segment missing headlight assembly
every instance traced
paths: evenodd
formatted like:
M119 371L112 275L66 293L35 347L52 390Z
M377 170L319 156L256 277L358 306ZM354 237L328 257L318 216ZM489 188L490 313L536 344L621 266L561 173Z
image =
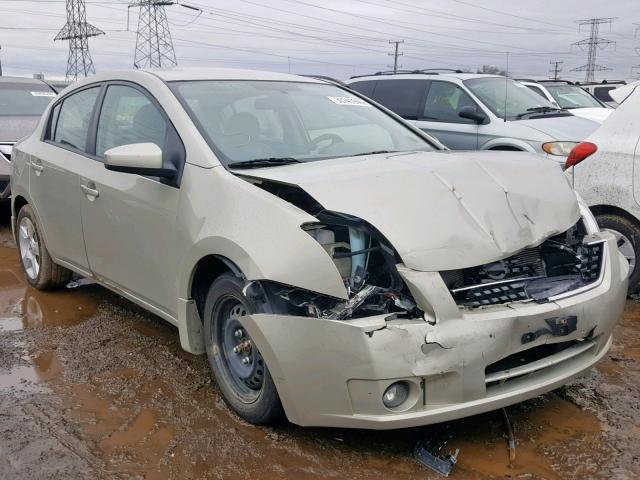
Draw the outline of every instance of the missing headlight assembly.
M303 224L302 229L318 242L332 259L343 281L349 296L348 300L341 300L305 290L268 281L252 282L246 290L247 294L262 300L255 303L268 303L271 310L275 308L277 312L337 320L356 318L386 313L413 317L422 315L397 270L396 265L399 260L397 254L380 232L362 220L342 213L324 211L317 214L318 222Z
M604 250L602 241L591 241L582 219L566 232L550 238L538 246L524 250L510 257L492 263L464 269L440 272L444 281L458 305L472 308L521 301L547 302L589 287L598 281L602 270Z

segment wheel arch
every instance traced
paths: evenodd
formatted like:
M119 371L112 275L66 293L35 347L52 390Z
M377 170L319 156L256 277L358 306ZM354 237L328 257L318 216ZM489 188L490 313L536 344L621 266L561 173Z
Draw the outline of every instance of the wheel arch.
M229 272L240 278L245 277L241 269L231 260L223 255L213 254L208 254L198 260L198 262L193 267L189 282L189 297L195 301L197 310L200 317L202 320L204 312L204 305L208 290L212 283L223 274Z
M626 219L632 222L636 227L640 229L640 220L635 216L624 209L613 205L603 204L597 204L589 207L592 212L595 216L607 214L612 215L616 215Z

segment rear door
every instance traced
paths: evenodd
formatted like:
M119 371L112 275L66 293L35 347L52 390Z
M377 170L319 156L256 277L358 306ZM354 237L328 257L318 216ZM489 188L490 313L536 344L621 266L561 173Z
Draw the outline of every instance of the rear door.
M455 150L474 150L478 148L478 135L479 125L474 121L469 119L461 118L458 114L461 108L469 106L481 112L482 111L475 101L459 86L451 82L433 80L430 84L424 105L418 119L415 123L418 127L436 137L446 146Z
M176 309L175 276L176 268L175 229L180 188L156 178L107 170L103 165L104 152L111 148L124 145L150 142L159 146L166 157L180 157L179 161L184 162L184 148L175 130L159 105L148 92L135 84L125 83L109 83L106 88L97 117L93 149L95 159L88 168L81 173L80 182L83 192L81 205L85 244L91 270L98 279L121 289L144 302L158 313L175 317Z
M44 233L47 248L54 258L67 263L79 270L86 272L88 268L88 260L85 252L81 218L81 194L78 173L90 160L87 155L89 127L101 86L94 85L68 95L55 105L51 112L44 141L38 143L31 153L30 166L30 183L29 190L32 202Z

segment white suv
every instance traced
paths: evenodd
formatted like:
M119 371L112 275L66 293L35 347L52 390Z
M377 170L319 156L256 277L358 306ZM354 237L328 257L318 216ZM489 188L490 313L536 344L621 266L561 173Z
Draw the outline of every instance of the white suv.
M64 285L74 274L90 277L177 326L182 346L191 353L206 353L226 403L251 423L270 423L285 414L294 424L385 429L430 424L498 408L547 392L588 369L606 354L624 304L628 269L610 233L600 232L589 210L580 203L556 164L521 152L444 152L425 134L389 112L342 87L321 80L266 72L204 70L136 71L92 76L69 87L46 111L35 132L15 146L12 173L13 221L22 264L29 283L40 290Z
M385 71L375 75L352 78L348 83L349 87L373 99L437 138L446 146L454 150L500 150L523 151L552 156L562 163L574 144L583 140L597 128L598 124L589 120L572 115L569 111L560 109L518 82L501 76L454 72L415 71L394 74Z

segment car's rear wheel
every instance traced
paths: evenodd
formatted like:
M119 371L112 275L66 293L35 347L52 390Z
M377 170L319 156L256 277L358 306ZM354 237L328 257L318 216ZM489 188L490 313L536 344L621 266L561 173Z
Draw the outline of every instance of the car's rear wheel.
M601 229L610 232L615 236L619 250L628 261L630 267L629 284L628 293L637 293L640 289L640 270L637 259L640 257L640 229L631 221L621 216L610 214L603 214L596 217L598 223Z
M206 349L209 361L219 388L226 402L236 413L249 422L255 424L271 424L283 418L282 406L274 383L264 360L249 334L238 319L255 311L255 307L250 300L246 298L242 292L243 285L240 279L231 273L219 276L210 287L205 304L204 325Z
M42 239L33 211L29 205L25 205L19 210L16 226L16 238L21 261L27 280L31 286L40 290L48 290L58 288L67 284L72 279L72 271L54 263Z

